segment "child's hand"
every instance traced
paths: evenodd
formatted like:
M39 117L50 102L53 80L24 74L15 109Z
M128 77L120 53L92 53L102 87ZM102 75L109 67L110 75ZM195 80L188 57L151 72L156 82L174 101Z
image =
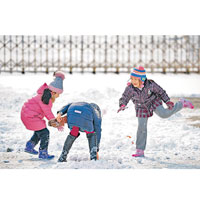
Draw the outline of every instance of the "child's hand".
M169 110L172 110L174 106L174 103L170 101L169 101L165 104L167 105Z
M53 127L56 128L59 126L59 122L54 118L55 119L52 119L48 121L48 125Z
M67 124L67 116L63 116L65 117L61 117L61 120L59 124L61 125L59 126L64 126L65 124L66 122Z
M62 119L61 118L61 113L58 113L56 119L59 123L60 123Z
M123 105L118 109L117 113L126 109L127 107L124 105Z

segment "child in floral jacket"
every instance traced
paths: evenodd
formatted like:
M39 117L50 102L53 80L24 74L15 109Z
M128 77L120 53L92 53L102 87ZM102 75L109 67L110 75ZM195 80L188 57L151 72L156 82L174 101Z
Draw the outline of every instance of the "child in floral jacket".
M165 91L154 81L146 79L146 72L144 68L140 66L133 69L131 76L131 81L126 88L119 101L119 105L120 107L118 111L125 110L126 106L130 100L130 98L135 105L136 115L138 119L138 125L136 145L136 153L131 156L136 157L144 157L144 151L146 147L147 133L147 124L148 118L152 116L154 111L160 118L167 118L179 111L183 108L188 108L193 109L194 107L190 101L183 99L181 99L175 104L171 102L169 97ZM166 104L168 108L166 109L162 106L162 101Z

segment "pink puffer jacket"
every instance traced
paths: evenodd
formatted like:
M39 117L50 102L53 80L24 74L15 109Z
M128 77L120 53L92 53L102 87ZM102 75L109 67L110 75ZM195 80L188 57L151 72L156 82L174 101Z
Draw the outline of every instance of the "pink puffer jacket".
M41 100L41 97L43 93L44 89L48 88L48 86L45 82L37 91L37 95L30 99L26 102L24 104L21 111L21 119L23 123L27 129L35 131L40 130L46 128L46 122L42 119L45 117L49 120L55 118L51 110L52 106L52 103L51 98L48 105L44 104Z

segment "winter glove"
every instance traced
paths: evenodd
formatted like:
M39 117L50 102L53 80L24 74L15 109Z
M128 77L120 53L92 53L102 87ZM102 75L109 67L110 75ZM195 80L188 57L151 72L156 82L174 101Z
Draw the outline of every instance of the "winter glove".
M124 111L127 107L124 105L120 105L122 106L118 109L117 113L121 111Z
M174 106L174 103L170 101L169 101L165 104L167 105L169 110L172 110Z

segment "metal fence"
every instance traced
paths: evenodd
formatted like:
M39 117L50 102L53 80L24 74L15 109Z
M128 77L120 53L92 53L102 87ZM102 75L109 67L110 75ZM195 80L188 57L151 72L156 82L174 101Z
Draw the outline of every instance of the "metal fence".
M64 36L21 36L5 35L0 37L0 72L19 72L23 73L28 72L47 72L58 70L62 70L71 73L76 71L83 72L89 71L93 73L100 72L113 72L117 73L124 72L129 72L133 67L141 65L145 67L147 71L154 72L183 72L188 73L193 72L200 73L200 36L164 36L136 36L132 35L122 36L117 35L115 36L100 36L96 35L92 36L87 36L83 35L77 36L72 35Z

